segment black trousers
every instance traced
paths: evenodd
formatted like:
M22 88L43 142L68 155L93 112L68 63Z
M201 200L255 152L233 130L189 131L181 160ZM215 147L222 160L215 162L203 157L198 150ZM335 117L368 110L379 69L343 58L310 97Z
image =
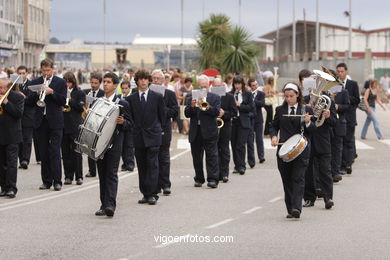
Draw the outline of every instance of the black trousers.
M253 127L254 128L250 130L248 137L247 145L248 155L248 164L253 165L257 162L255 160L254 141L256 144L257 154L258 160L260 160L264 158L264 151L263 130L263 122L258 122L256 123L253 119L252 123Z
M347 167L351 166L353 160L356 153L355 140L355 126L349 126L348 124L347 128L346 135L343 139L342 161L341 165L341 169L343 170Z
M76 145L75 145L74 141L77 137L77 133L73 133L71 134L64 134L62 141L62 156L64 168L65 178L68 178L72 180L75 179L83 178L82 158L81 154L75 151L75 149Z
M171 187L170 176L170 143L163 145L160 146L158 157L159 167L158 188L159 191L163 188L169 188Z
M121 151L109 149L105 154L103 158L96 161L98 171L99 179L100 197L101 205L101 209L104 209L108 207L112 207L115 211L116 205L116 201L118 185L118 169L120 161Z
M38 134L38 129L33 129L33 141L35 156L37 162L41 162L41 157L39 151L39 147L38 143L39 145Z
M134 159L134 148L132 132L133 131L129 130L124 132L124 136L122 152L122 159L123 163L122 168L134 168L135 164Z
M140 192L142 193L145 198L155 197L156 199L158 198L157 193L157 189L159 173L159 165L158 158L160 146L154 146L152 147L135 147L135 155L138 169L139 183Z
M332 151L331 162L331 168L332 176L340 175L339 174L342 159L343 141L343 136L334 135L331 139L331 147Z
M218 147L217 138L207 139L203 139L200 126L198 126L197 133L195 139L191 144L191 152L193 160L193 164L195 171L195 176L194 178L195 182L205 183L205 179L203 167L203 162L204 152L206 155L206 161L207 181L209 182L214 181L218 183L219 179L218 151Z
M96 176L96 161L88 157L88 162L89 172L92 176Z
M266 120L264 128L264 135L269 135L269 126L272 121L273 115L273 109L272 105L265 105L264 108L266 112Z
M0 145L0 186L3 191L13 191L17 194L17 189L16 185L17 181L17 168L18 148L18 144L10 144L6 145Z
M299 157L289 163L283 162L278 156L277 160L278 168L281 175L282 180L283 184L285 199L285 203L288 214L294 209L302 210L302 201L304 193L305 185L305 172L309 162L308 163L309 159L305 160Z
M234 119L232 125L231 143L233 156L233 161L235 166L235 170L240 171L238 172L244 171L246 170L245 159L245 146L247 142L250 129L243 128L240 123L238 119Z
M333 199L333 180L331 172L331 154L318 154L314 153L313 155L311 168L310 165L306 171L305 180L305 189L304 200L316 201L316 194L315 189L321 189L325 201L330 200L328 199Z
M255 139L254 124L254 120L251 120L252 127L253 128L249 129L247 140L247 155L248 163L250 166L254 166L256 164L255 153L254 143Z
M229 175L230 152L229 146L231 134L231 122L225 122L225 124L220 130L218 141L218 150L219 172L219 180L222 180L223 177L228 177Z
M62 185L61 178L62 174L61 157L61 146L63 133L63 129L50 129L46 118L44 118L40 126L37 130L39 143L39 151L41 158L41 175L43 183L44 184L49 187L52 185L58 184Z
M35 130L31 127L27 128L22 128L23 140L23 142L19 144L19 162L26 161L28 165L29 164L31 155L32 147L33 131Z

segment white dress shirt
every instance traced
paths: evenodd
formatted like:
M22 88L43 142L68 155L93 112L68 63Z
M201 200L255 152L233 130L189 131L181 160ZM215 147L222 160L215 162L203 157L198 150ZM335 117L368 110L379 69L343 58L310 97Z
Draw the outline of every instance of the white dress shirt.
M145 93L144 97L145 95L145 100L147 103L147 98L149 90L149 87L147 90L143 92L141 91L139 91L139 97L141 101L142 95L144 93Z

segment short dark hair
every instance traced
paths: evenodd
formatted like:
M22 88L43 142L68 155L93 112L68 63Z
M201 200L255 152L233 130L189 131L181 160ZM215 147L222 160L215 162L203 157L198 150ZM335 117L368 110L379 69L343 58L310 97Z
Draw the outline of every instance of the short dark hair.
M236 91L235 86L235 84L240 83L242 84L242 93L246 92L245 83L244 79L242 78L244 77L239 76L235 76L233 79L232 88L231 93L234 93Z
M184 83L191 82L192 83L193 82L192 78L188 77L186 79L185 77Z
M344 63L340 63L335 67L337 68L342 67L346 70L348 70L347 65Z
M102 82L102 78L101 74L97 73L92 73L90 77L90 79L97 79L99 82L100 84Z
M47 58L43 60L42 60L40 64L41 67L49 67L53 68L54 67L54 63L53 60L52 60L48 58Z
M25 70L27 73L27 67L23 65L22 65L18 67L16 71L23 70Z
M119 84L119 80L118 76L114 73L113 72L109 72L105 74L103 78L110 78L112 81L114 85Z
M312 72L306 69L302 69L299 73L299 80L301 83L303 79L311 76L312 74Z
M129 81L126 80L122 81L121 86L122 87L124 85L128 85L130 88L131 85Z
M250 85L254 82L256 82L256 80L252 78L250 78L247 83L250 88L252 86Z
M138 80L141 79L148 79L150 83L151 81L152 83L152 78L150 73L147 70L141 69L136 72L135 71L134 80L137 84L138 86Z
M76 78L73 72L66 72L63 77L64 80L68 82L71 82L74 88L77 88L78 87Z

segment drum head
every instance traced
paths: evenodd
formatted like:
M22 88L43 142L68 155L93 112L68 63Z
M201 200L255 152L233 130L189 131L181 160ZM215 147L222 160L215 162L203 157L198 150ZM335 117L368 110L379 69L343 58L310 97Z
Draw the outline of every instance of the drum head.
M119 109L113 109L107 116L109 117L103 126L102 124L99 130L101 134L97 141L96 146L95 156L97 159L101 158L106 150L108 149L112 139L112 137L116 128L116 122L117 118L119 115Z
M296 134L292 136L281 146L281 147L279 151L279 157L282 157L286 155L291 152L292 149L298 144L302 137L300 134Z

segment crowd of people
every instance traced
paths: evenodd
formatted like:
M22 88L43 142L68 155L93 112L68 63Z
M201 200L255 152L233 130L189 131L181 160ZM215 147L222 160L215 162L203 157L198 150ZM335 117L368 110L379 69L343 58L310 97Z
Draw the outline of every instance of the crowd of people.
M176 69L169 71L157 69L151 72L145 69L90 73L89 82L90 87L81 89L79 84L85 84L85 78L74 70L56 70L52 60L46 59L41 62L40 70L30 70L21 65L15 70L0 71L0 97L2 101L0 112L0 196L15 197L17 192L17 168L28 170L33 143L36 159L41 165L42 184L38 189L61 191L62 185L83 184L83 157L77 150L77 138L82 124L88 119L87 114L93 112L93 103L87 103L88 97L100 99L120 105L120 113L115 120L115 130L102 158L88 158L88 172L84 177L99 177L101 205L95 214L99 216L113 216L116 208L119 164L122 158L121 171L133 171L137 165L141 198L137 203L153 205L157 203L160 194L171 195L170 166L170 146L173 131L188 135L195 174L194 186L199 188L204 184L213 189L229 181L231 158L234 166L232 173L244 175L248 166L252 168L265 162L264 138L270 137L272 146L277 147L277 165L282 179L288 218L299 218L303 207L313 207L317 197L323 197L326 209L333 208L333 183L341 181L343 175L352 173L352 164L357 156L355 144L356 111L361 100L358 84L349 78L347 64L341 63L331 72L341 87L337 93L321 92L332 101L328 108L319 111L320 115L314 116L319 108L312 102L310 94L304 95L305 81L315 76L313 72L305 69L299 73L297 82L291 82L284 85L281 90L284 100L279 107L275 101L279 96L273 76L264 79L265 86L260 86L255 78L239 74L218 75L212 79L204 75L188 74ZM363 96L367 118L360 136L365 140L369 123L373 122L378 139L384 139L375 113L376 101L385 109L379 94L381 90L388 88L390 81L385 79L369 81ZM287 159L281 155L281 147L297 135L304 144L294 158ZM15 72L23 80L15 84L9 79ZM163 86L163 92L152 90L151 85ZM194 96L200 89L205 95L200 98ZM34 91L32 86L43 85L42 90ZM323 123L317 123L318 117L322 117ZM263 109L267 115L263 119ZM204 172L204 157L206 165Z

